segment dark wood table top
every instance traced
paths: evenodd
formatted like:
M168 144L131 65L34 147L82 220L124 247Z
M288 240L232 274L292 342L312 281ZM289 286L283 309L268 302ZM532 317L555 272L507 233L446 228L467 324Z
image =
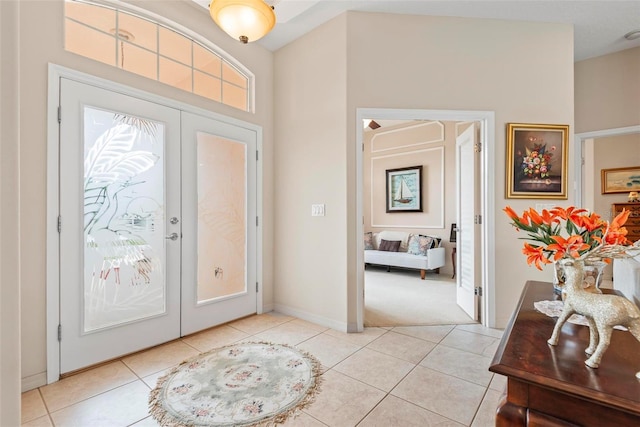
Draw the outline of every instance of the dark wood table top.
M604 354L599 369L592 369L583 364L587 357L584 352L589 342L589 327L566 322L561 331L560 340L556 347L546 344L551 335L557 318L552 318L535 310L534 302L538 301L559 299L554 293L552 284L547 282L527 281L519 303L507 327L489 370L496 373L570 394L608 406L634 413L640 414L640 381L634 375L640 371L640 343L628 331L614 330L610 345ZM620 293L616 291L603 289L605 293Z

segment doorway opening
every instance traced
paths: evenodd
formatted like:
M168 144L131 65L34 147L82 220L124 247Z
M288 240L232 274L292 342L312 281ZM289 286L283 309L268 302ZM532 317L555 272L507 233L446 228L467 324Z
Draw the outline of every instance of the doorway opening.
M358 218L362 218L358 228L358 276L357 285L358 331L365 326L366 275L373 277L375 281L385 278L386 270L371 266L365 273L363 236L365 231L399 230L417 234L431 235L440 239L439 245L444 247L444 260L439 274L435 271L426 274L426 280L421 280L417 270L399 270L390 277L402 280L415 280L416 285L441 282L455 288L455 295L449 297L461 307L460 294L466 294L468 318L470 323L478 319L478 313L482 313L481 321L486 327L494 324L493 290L491 277L493 277L493 243L484 237L493 223L493 175L482 173L493 164L493 112L480 112L436 110L357 109L357 142ZM391 214L386 209L385 198L389 196L384 175L386 170L398 165L398 161L422 163L423 170L428 171L423 178L423 190L429 193L423 200L423 212L410 218L404 214ZM455 141L470 127L477 129L469 132L479 139L470 146L472 151L477 150L478 173L460 177L460 141ZM465 232L478 235L477 246L468 251L461 251L460 238ZM393 145L403 128L406 133L423 132L422 136L413 135L409 142ZM473 199L474 190L478 196L473 208L460 213L461 200ZM457 243L450 242L450 231L454 223L458 224L456 229L465 231L458 233ZM450 258L456 245L455 265L458 269L455 281L452 276L454 262ZM454 138L445 146L445 126ZM465 266L466 280L460 280L460 266ZM383 135L372 143L372 134ZM473 259L477 260L477 269L468 267L476 265ZM365 126L375 131L365 131ZM431 132L432 136L423 136Z

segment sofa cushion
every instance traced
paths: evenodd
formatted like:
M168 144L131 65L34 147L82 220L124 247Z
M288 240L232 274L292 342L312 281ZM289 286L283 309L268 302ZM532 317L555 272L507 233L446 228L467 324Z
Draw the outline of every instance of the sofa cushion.
M378 233L374 233L374 247L378 249L382 239L390 241L401 241L400 245L399 252L406 252L410 233L404 231L388 230L383 230Z
M398 252L398 251L400 247L401 241L397 240L393 241L390 241L382 239L379 246L379 250L381 251Z
M428 250L434 247L436 240L434 237L422 235L411 235L409 241L408 248L407 252L414 255L426 255Z
M364 235L364 250L374 250L375 248L373 242L373 233L371 232L365 232Z

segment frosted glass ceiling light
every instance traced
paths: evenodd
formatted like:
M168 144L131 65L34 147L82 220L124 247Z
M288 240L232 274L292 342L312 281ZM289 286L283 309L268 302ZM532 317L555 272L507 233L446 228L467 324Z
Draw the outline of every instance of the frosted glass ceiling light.
M213 0L210 5L210 14L212 18L220 28L233 38L237 39L244 43L256 41L268 33L274 27L276 18L272 7L267 4L262 0Z

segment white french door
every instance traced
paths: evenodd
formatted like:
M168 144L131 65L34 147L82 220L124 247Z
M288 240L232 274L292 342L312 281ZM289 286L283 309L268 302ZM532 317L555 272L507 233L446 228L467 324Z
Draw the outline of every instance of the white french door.
M479 172L479 157L476 151L476 125L474 122L458 136L456 140L457 153L456 157L458 176L457 182L458 188L457 235L457 266L456 283L457 289L456 296L457 304L474 320L478 320L478 297L475 292L477 285L480 281L480 273L479 260L476 256L479 239L479 225L475 224L474 218L479 210L479 191L480 180L477 176Z
M239 126L188 113L160 104L61 77L60 84L59 200L60 228L59 240L60 326L60 373L65 373L178 338L183 335L256 312L256 132Z
M257 250L256 145L257 139L255 131L183 111L182 116L183 165L182 194L183 205L182 334L184 335L256 312L257 290L256 268Z

